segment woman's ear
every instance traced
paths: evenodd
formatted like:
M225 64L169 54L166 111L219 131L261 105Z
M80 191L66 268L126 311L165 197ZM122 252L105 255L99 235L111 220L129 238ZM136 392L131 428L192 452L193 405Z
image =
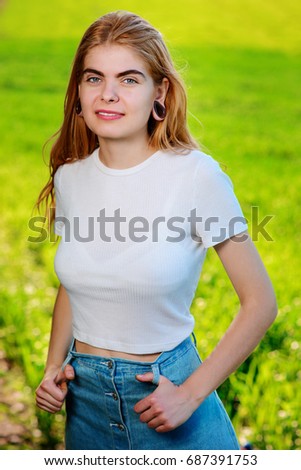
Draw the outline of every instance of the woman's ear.
M156 94L152 112L153 118L157 121L161 121L165 119L166 113L165 101L166 97L169 87L169 80L165 77L164 77L160 85L157 86Z
M160 104L164 105L164 104L169 87L170 82L169 81L166 77L164 77L160 85L157 85L156 95L155 96L155 100L159 102Z

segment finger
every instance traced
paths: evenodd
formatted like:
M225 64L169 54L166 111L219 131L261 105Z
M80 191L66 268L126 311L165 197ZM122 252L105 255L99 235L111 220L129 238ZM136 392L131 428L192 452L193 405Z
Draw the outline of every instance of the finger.
M65 393L67 393L68 389L67 382L63 382L59 384L58 383L58 387Z
M169 425L165 423L164 422L161 416L157 417L156 417L148 422L149 423L145 423L150 429L154 429L156 432L161 433L169 432L174 429Z
M51 395L45 394L46 395L41 394L43 395L37 395L36 398L36 402L49 405L50 407L57 408L61 408L64 402L63 400L55 400Z
M54 410L46 406L41 405L37 404L38 407L43 411L45 411L49 413L53 414L60 411L61 410Z
M48 399L51 401L56 401L62 403L66 395L66 392L62 390L56 385L51 381L46 381L42 383L36 391L36 395L41 398L44 399Z
M74 369L70 364L67 364L64 369L65 374L68 380L73 380L75 378L75 374Z
M154 419L150 420L147 424L147 425L149 428L157 430L157 428L163 425L162 420L162 418L156 417Z
M36 402L39 403L46 404L51 407L56 408L61 408L64 402L64 399L62 398L58 400L55 398L50 394L44 391L40 388L36 391Z
M141 413L149 409L150 409L151 405L150 401L149 396L136 403L134 407L134 411L137 413Z
M42 398L47 396L47 398L53 399L59 402L63 402L63 399L64 401L66 395L66 391L62 390L58 385L57 387L54 383L50 386L47 386L50 384L44 385L42 384L39 391L36 392L42 397Z
M148 382L155 383L153 382L154 378L154 374L152 372L148 372L144 374L137 374L135 378L141 382ZM160 374L158 384L156 383L158 386L165 382L171 382L166 377Z
M55 379L55 383L58 385L60 385L65 382L69 380L73 380L75 376L74 370L72 366L69 364L67 364L64 369L64 370L61 369L58 373Z
M152 382L154 378L154 376L152 372L148 372L144 374L137 374L135 378L141 382Z
M51 407L46 404L41 404L37 403L37 406L44 411L47 411L49 413L56 413L61 411L61 408L55 408Z
M155 428L155 431L159 433L164 433L169 432L173 429L168 428L167 429L165 425L159 425L159 426Z
M61 404L58 406L53 405L46 400L42 399L37 399L36 402L37 406L42 409L48 412L53 413L57 412L61 410L62 404Z
M150 408L144 412L140 414L140 421L146 423L150 422L150 421L158 416L158 414L154 412L153 408Z

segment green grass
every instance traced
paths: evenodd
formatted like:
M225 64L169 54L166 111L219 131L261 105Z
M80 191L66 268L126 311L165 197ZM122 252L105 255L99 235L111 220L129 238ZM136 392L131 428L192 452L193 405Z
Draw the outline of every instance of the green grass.
M275 288L279 306L278 318L254 353L219 390L241 439L248 438L258 449L301 449L301 432L299 406L301 401L300 372L301 347L300 318L300 259L301 223L299 217L301 202L300 139L301 93L297 77L301 74L301 49L299 28L301 4L297 1L259 1L220 0L213 2L198 1L174 2L155 0L148 5L138 1L86 2L56 1L46 3L30 0L26 2L11 1L2 3L0 21L0 94L2 110L0 114L0 179L2 204L0 286L1 318L1 342L10 358L22 366L27 384L34 390L42 376L48 343L51 313L58 283L53 270L53 258L57 247L52 243L33 244L26 240L31 233L27 225L37 195L48 176L47 166L42 162L42 146L48 137L56 131L61 122L63 101L70 67L77 44L86 27L98 16L112 9L129 9L146 17L161 30L186 81L189 99L189 125L207 151L226 166L250 226L251 234L267 268ZM191 310L195 316L199 350L203 357L208 355L237 311L239 302L214 250L209 250L201 278ZM62 441L62 419L38 413L39 424L44 436L43 448L56 448ZM268 243L261 235L256 241L254 211L253 207L259 207L259 221L269 214L274 216L266 227L273 241Z

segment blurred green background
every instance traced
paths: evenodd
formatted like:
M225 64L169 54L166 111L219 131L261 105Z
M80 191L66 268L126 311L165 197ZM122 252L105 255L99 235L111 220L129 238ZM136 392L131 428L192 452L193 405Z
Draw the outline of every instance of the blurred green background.
M42 145L61 125L64 96L74 53L83 33L92 21L108 11L124 9L140 14L161 31L176 63L186 82L189 101L189 127L208 153L226 166L250 227L250 232L275 287L279 308L277 319L253 354L218 390L232 419L241 443L250 441L256 449L301 449L300 405L301 401L300 262L301 148L300 143L301 93L300 89L301 65L301 3L297 0L234 0L138 1L54 0L46 2L35 0L1 0L0 5L0 159L1 216L0 337L0 448L5 449L62 449L64 412L53 417L38 411L34 404L34 391L42 377L49 339L50 320L58 283L52 266L57 244L52 242L30 243L28 223L37 195L48 178L48 169L42 158ZM238 310L238 299L213 249L208 254L191 309L195 317L199 352L203 358L208 355ZM259 212L259 222L267 215L274 215L265 228L273 241L256 232L255 206Z

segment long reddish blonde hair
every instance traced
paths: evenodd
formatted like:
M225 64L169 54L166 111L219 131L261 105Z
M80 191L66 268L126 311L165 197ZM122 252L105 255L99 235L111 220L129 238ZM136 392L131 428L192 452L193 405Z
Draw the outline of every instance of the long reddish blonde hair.
M83 119L76 114L76 105L78 101L78 87L81 81L84 68L85 57L90 50L96 46L116 44L131 48L140 55L147 65L155 83L159 84L165 76L169 81L169 87L165 101L166 111L166 118L162 121L156 121L150 116L148 125L149 145L159 150L170 149L193 149L198 148L198 144L190 134L187 125L187 97L183 82L174 65L160 32L144 19L132 13L125 11L117 11L106 14L95 21L86 31L79 45L75 56L64 103L64 119L61 127L52 138L57 138L51 149L49 162L50 176L47 183L40 193L36 205L38 210L42 202L46 202L46 211L49 206L54 206L54 176L59 166L84 158L92 153L99 145L97 136L87 127ZM51 211L51 223L54 217L54 211Z

